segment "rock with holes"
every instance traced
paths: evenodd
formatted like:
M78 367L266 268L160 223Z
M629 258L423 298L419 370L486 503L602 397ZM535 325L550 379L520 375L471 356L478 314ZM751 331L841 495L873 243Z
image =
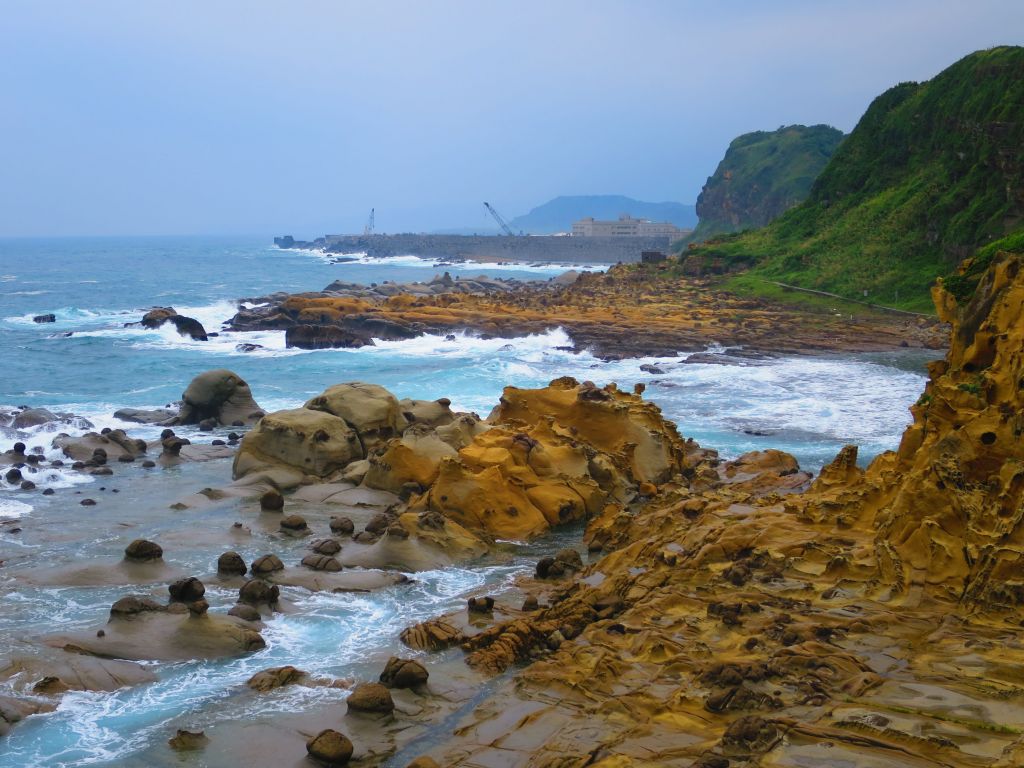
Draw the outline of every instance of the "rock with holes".
M271 413L265 416L242 440L233 464L233 477L238 479L282 469L294 471L315 479L322 479L345 468L349 463L364 458L363 448L357 433L344 419L323 411L300 408Z
M224 368L205 372L195 377L183 393L181 407L175 423L184 424L198 424L211 418L216 424L224 426L255 424L265 413L255 401L248 385L240 376Z

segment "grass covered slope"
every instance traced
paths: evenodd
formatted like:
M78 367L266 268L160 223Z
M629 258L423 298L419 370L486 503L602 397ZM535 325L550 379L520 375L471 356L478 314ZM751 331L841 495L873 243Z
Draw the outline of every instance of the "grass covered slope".
M725 238L690 250L685 261L691 270L753 268L741 282L749 289L756 277L862 298L867 290L869 301L930 312L929 287L938 276L951 273L959 262L979 248L1024 227L1024 47L1000 47L971 54L925 83L902 83L876 98L816 181L808 199L765 228Z
M715 172L707 181L697 201L698 226L690 240L701 241L715 235L764 226L789 209L806 199L815 181L844 137L842 131L826 125L807 126L791 125L770 132L758 131L742 135L733 140Z

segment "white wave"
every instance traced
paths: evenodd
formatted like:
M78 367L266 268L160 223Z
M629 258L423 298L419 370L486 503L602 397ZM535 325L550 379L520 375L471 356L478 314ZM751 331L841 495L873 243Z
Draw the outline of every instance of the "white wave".
M99 326L128 322L131 316L141 319L140 310L124 309L87 309L67 306L50 310L55 316L55 323L44 324L46 329L85 326ZM35 323L32 318L41 312L35 312L22 315L5 317L2 321L14 325L22 325L39 328L40 324Z
M11 499L0 498L0 520L7 519L17 519L32 512L33 507L23 502Z
M34 291L17 291L4 293L3 295L10 296L31 296L42 295L46 294L51 293L51 291L45 290L36 290Z
M300 253L313 257L321 261L341 267L349 264L427 268L441 268L453 272L481 272L506 271L533 272L541 274L559 274L568 270L587 271L606 271L611 265L598 263L588 264L569 262L495 261L448 261L443 258L427 257L411 254L382 257L371 257L365 252L353 252L349 253L331 252L321 249L305 249L293 248L279 250Z

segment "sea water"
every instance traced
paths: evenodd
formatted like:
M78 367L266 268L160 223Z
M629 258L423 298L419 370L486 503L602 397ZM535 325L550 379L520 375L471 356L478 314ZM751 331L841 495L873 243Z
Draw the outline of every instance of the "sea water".
M783 358L736 366L686 363L686 355L605 362L586 352L566 352L570 340L561 329L516 339L481 339L471 334L425 337L350 350L303 351L285 348L283 331L229 334L201 342L186 339L169 326L156 330L127 327L152 306L173 306L214 332L238 310L238 300L272 293L320 290L334 280L364 283L426 281L443 271L466 277L485 275L544 281L566 270L567 265L441 265L415 256L334 263L322 254L274 249L262 238L0 239L0 407L26 405L77 415L96 427L124 427L134 436L156 438L161 428L120 423L112 414L121 407L162 407L176 401L193 376L211 368L230 368L248 382L258 403L267 410L295 407L332 384L345 381L374 381L403 398L451 398L453 408L488 414L506 385L536 387L562 375L629 388L638 382L684 434L728 457L770 446L792 452L806 469L816 471L847 442L861 446L861 462L896 445L924 382L922 364L929 356L916 352ZM296 688L260 700L235 695L248 676L270 666L293 664L315 674L356 678L382 668L403 626L461 606L469 591L499 588L534 563L538 554L579 538L573 531L529 546L509 546L482 565L417 574L415 583L360 596L284 591L299 611L267 622L267 649L239 660L160 665L158 682L109 693L69 693L55 713L32 717L0 742L0 766L146 765L175 727L209 728L221 721L315 708L324 701L343 698L344 690ZM224 460L164 470L118 467L114 478L94 478L48 467L30 476L40 490L24 492L0 480L0 520L18 520L0 527L0 649L31 656L47 632L95 627L105 621L110 604L125 593L125 587L34 588L17 577L37 567L117 561L126 536L174 536L173 502L198 490L230 482L230 463ZM165 547L168 563L199 575L210 572L224 541L199 537ZM18 432L0 430L0 451L19 439L55 458L53 431L85 432L85 421ZM240 514L238 503L188 511L196 531L225 531ZM235 592L208 586L207 596L215 612L233 604ZM254 543L237 546L248 562L268 546L257 529ZM280 553L298 558L301 545L282 544ZM56 323L36 324L33 315L54 313ZM88 510L78 503L86 494L101 502ZM253 353L236 349L242 342L260 345ZM211 437L178 430L200 442ZM662 373L643 372L646 363Z

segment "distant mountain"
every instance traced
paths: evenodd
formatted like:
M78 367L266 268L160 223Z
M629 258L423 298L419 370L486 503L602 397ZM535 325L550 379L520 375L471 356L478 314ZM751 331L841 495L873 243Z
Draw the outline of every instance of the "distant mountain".
M533 209L528 213L508 222L515 232L522 231L531 234L549 234L571 231L572 223L580 218L591 217L598 219L615 219L624 214L660 222L670 222L682 228L692 229L697 223L695 206L672 202L653 203L640 201L620 195L585 195L581 196L559 196Z
M688 268L718 271L751 267L747 283L768 279L919 310L930 310L929 288L938 276L950 273L963 259L1009 235L1024 238L1024 48L1005 46L972 53L924 83L899 83L876 98L815 181L809 197L764 228L710 240L687 251ZM971 288L962 276L954 280L956 296L969 297Z
M758 131L742 135L731 142L722 161L704 186L696 204L699 225L689 240L702 241L713 235L729 233L764 226L808 197L813 183L824 168L844 137L842 131L826 125L807 126L790 124L775 131Z

